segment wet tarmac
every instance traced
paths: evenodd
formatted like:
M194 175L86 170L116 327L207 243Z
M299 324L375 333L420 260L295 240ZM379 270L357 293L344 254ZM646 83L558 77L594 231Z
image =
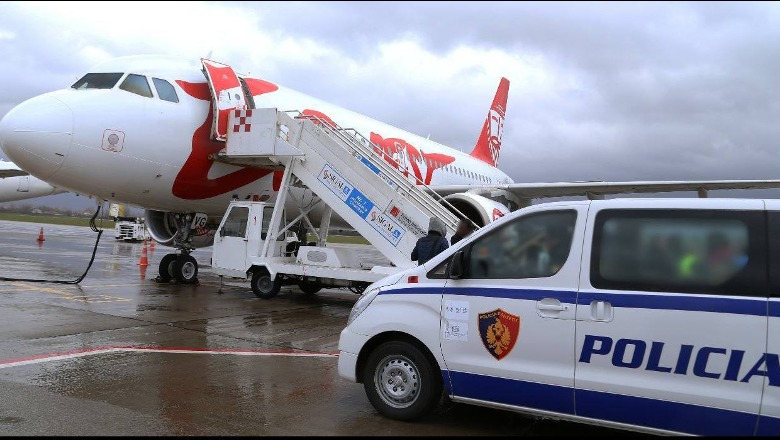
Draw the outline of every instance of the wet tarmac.
M143 244L116 242L112 230L104 231L92 269L79 285L6 281L0 282L0 435L530 435L625 435L625 432L572 423L538 419L510 412L450 403L417 423L398 422L381 417L369 403L361 386L338 377L336 352L339 334L358 295L345 290L324 290L316 295L306 295L288 286L273 300L260 300L253 295L247 281L227 281L218 294L218 278L210 272L211 247L192 253L201 266L198 285L160 284L153 282L160 259L172 249L159 246L148 252L149 267L138 266ZM0 221L0 277L70 280L78 278L87 266L96 235L89 228ZM42 225L46 241L35 241Z

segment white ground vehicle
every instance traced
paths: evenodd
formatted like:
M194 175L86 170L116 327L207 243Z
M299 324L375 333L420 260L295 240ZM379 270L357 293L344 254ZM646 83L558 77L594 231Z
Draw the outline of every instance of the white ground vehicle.
M252 291L260 298L269 299L277 294L283 284L297 284L304 293L315 293L325 286L348 287L357 292L361 292L369 284L399 270L395 267L363 264L355 250L335 247L324 247L324 240L327 236L323 234L321 242L304 242L305 229L296 228L296 234L289 230L269 234L269 230L279 230L270 226L275 205L261 202L245 202L233 201L218 227L212 252L212 269L217 275L241 278L251 276ZM298 233L303 237L298 240Z
M139 218L120 218L115 221L115 237L117 240L130 241L142 241L148 238L143 220Z
M709 435L778 435L780 427L780 271L770 269L780 262L780 201L712 199L619 199L611 200L549 203L525 208L487 226L423 265L391 276L370 286L354 307L340 339L339 375L364 384L369 400L385 416L400 419L416 419L436 405L443 389L453 400L551 417L659 433L685 433Z
M146 230L145 221L141 218L125 216L126 205L111 203L109 207L109 215L115 220L115 239L126 241L142 241L149 238Z

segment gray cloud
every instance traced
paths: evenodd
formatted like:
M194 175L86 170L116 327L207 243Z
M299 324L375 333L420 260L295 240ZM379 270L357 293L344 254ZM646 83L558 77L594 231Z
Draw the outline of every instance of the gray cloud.
M780 65L780 6L775 3L718 2L687 3L547 2L532 3L348 2L235 2L224 5L247 20L244 28L226 28L235 35L235 43L190 48L193 58L214 49L214 58L269 79L466 151L474 144L500 75L488 79L490 66L471 66L455 57L439 81L416 62L394 67L384 50L394 43L409 41L433 57L447 58L463 48L491 56L500 66L504 56L514 60L504 73L512 82L500 166L517 181L700 179L780 179L776 140L780 138L780 90L775 84ZM168 42L139 32L136 38L117 38L62 21L38 7L7 4L0 19L0 115L25 98L67 85L88 68L96 54L121 55L172 51ZM281 47L286 44L313 46L303 57L285 56ZM269 36L271 43L246 43L254 31ZM548 75L549 83L530 75L522 66ZM187 15L178 19L186 27Z

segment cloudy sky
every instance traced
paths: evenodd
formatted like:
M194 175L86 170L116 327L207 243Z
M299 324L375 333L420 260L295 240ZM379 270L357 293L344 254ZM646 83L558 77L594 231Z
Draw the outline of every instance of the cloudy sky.
M472 149L501 75L511 81L500 166L517 182L609 180L780 179L780 4L740 2L684 3L546 2L478 2L423 3L381 2L269 2L170 3L160 2L0 2L0 116L25 99L50 90L67 87L97 62L116 56L159 53L198 58L208 55L235 68L335 103L465 151ZM63 194L45 200L65 200Z

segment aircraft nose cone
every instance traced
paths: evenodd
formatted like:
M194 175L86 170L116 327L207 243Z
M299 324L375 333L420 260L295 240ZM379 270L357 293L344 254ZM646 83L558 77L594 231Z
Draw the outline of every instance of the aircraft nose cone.
M53 96L43 95L29 99L17 106L7 113L0 122L0 146L10 160L17 164L21 168L37 177L44 179L54 174L59 168L66 157L72 142L74 122L73 112L65 103Z

